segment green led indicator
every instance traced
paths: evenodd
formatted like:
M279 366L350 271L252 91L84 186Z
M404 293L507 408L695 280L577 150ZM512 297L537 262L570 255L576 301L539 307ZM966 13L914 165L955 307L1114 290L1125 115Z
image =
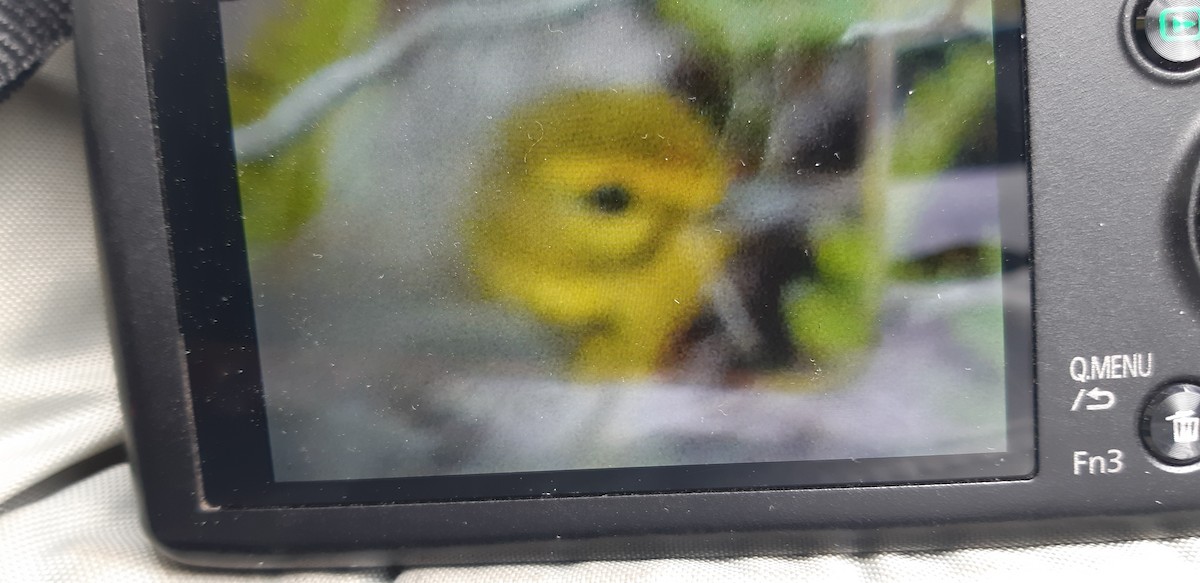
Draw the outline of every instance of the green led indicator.
M1164 41L1171 42L1183 42L1200 40L1200 6L1195 7L1175 7L1164 9L1159 16L1159 33Z

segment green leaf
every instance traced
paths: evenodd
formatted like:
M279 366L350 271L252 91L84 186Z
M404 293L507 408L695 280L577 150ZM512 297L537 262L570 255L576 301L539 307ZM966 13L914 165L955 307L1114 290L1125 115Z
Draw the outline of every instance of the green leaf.
M876 334L886 267L877 234L859 223L835 228L817 242L813 249L816 272L811 281L794 284L785 290L784 316L790 335L799 349L816 359L839 361L869 346Z
M1002 247L998 241L949 249L937 254L897 264L892 267L890 275L892 279L899 281L916 282L947 281L956 279L989 277L1000 273L1002 268Z
M236 64L228 74L232 119L235 126L247 124L265 115L275 103L316 71L364 47L375 34L383 0L286 0L279 14L271 14L252 35L242 59L230 58ZM320 210L326 188L322 171L327 132L317 125L285 148L268 158L239 164L239 182L246 235L251 246L288 240Z
M913 94L905 106L903 118L896 131L895 148L892 165L894 174L908 176L935 174L951 166L968 141L980 135L980 126L988 122L995 111L995 81L994 52L990 43L974 43L951 49L947 55L946 65L929 74L914 85Z
M826 49L838 42L849 26L870 12L873 3L853 0L658 0L658 9L664 20L682 25L693 32L706 51L742 62L768 56L777 51L812 53Z

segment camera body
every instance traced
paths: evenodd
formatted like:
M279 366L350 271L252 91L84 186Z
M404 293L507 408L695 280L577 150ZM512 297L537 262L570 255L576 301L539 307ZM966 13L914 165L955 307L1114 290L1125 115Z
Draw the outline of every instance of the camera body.
M232 476L264 473L253 424L204 429L196 411L215 406L234 419L257 408L243 395L205 393L204 382L251 366L235 333L222 345L221 370L199 367L186 337L197 319L252 321L254 315L237 307L200 314L180 308L213 273L245 265L245 250L204 251L213 270L190 276L181 258L201 216L238 213L219 202L190 202L187 189L212 189L217 171L234 165L228 130L209 125L207 116L228 117L225 87L203 79L224 79L215 1L107 0L76 5L76 32L98 215L109 277L132 461L139 478L147 528L164 553L182 562L216 566L322 566L539 561L840 551L905 550L1044 542L1090 541L1200 533L1200 465L1196 465L1193 384L1200 382L1200 265L1197 250L1196 174L1200 156L1200 117L1186 105L1200 98L1186 54L1163 57L1153 45L1191 44L1188 7L1108 2L1085 8L1059 0L1024 5L1018 66L1001 77L1025 88L1023 161L1028 171L1028 197L1001 201L1001 213L1025 218L1008 224L1008 242L1027 240L1032 277L1029 339L1005 341L1032 361L1025 397L1010 398L1010 411L1026 398L1030 418L1008 436L1016 464L994 476L973 469L924 481L920 464L891 469L880 481L835 479L799 486L696 486L684 476L652 491L583 486L563 495L493 495L484 487L463 499L413 499L387 480L366 480L374 493L358 502L361 491L324 481L301 504L259 495L238 503ZM206 234L207 241L238 240L237 229ZM218 473L202 453L228 451Z

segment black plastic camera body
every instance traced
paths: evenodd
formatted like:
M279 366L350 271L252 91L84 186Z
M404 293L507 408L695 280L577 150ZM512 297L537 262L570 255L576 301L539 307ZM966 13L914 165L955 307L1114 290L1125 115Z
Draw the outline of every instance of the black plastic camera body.
M1029 416L1010 436L1011 454L989 458L997 471L974 466L924 482L918 463L909 478L870 485L848 481L792 487L700 487L677 475L669 488L598 493L584 488L569 495L495 496L483 485L461 500L409 501L401 488L389 482L298 484L285 496L272 489L256 394L222 389L230 370L255 370L256 360L238 331L200 336L195 319L212 283L245 266L244 241L237 222L236 194L220 195L235 180L217 3L213 0L108 0L77 3L75 25L98 215L111 293L131 456L138 476L148 529L164 553L188 564L267 567L499 562L918 549L1169 536L1200 532L1200 467L1193 410L1200 404L1200 280L1195 193L1200 143L1200 93L1185 50L1161 55L1156 47L1189 43L1194 12L1142 3L997 2L1024 24L995 42L1012 60L998 65L999 89L1017 95L1022 123L1010 136L1028 170L1028 199L1004 202L1009 228L1010 253L1029 259L1032 304L1006 307L1013 318L1026 318L1031 336L1006 348L1029 362L1022 391L1010 389L1010 407ZM203 317L215 321L251 322L250 302L207 303Z

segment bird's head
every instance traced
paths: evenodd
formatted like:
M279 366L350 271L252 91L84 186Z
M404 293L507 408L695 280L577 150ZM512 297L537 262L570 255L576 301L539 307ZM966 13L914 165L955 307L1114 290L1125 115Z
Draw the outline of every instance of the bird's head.
M545 97L517 110L501 127L501 148L489 182L480 191L483 201L477 222L510 253L530 253L537 261L563 268L597 271L617 270L650 260L665 241L682 226L708 214L721 200L729 176L711 128L678 99L660 91L625 91L595 90L560 93Z

